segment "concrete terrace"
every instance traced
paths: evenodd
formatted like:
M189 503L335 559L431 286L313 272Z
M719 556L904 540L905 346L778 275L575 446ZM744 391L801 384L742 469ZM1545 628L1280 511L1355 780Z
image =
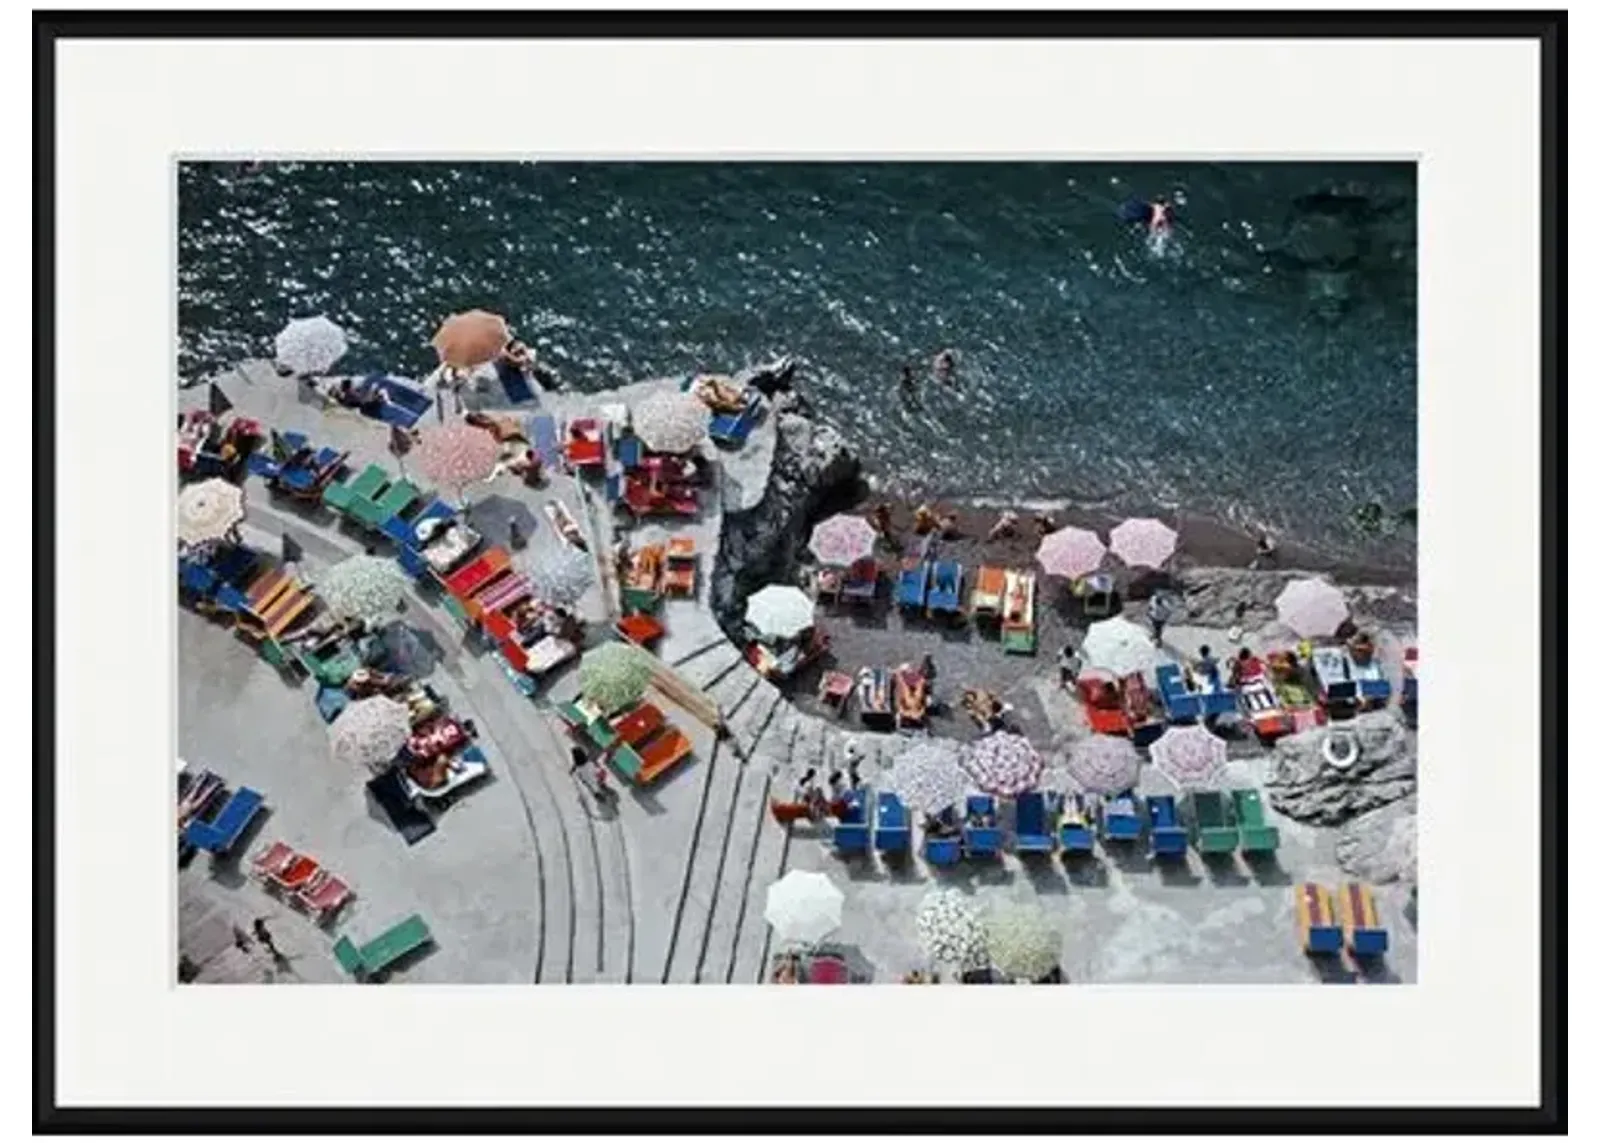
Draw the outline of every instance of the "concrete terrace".
M766 889L789 868L828 870L848 895L841 942L864 977L890 981L921 963L912 918L927 888L949 883L983 901L1004 896L1036 898L1063 921L1068 976L1075 981L1308 981L1317 975L1297 951L1288 886L1295 879L1338 879L1331 832L1277 819L1284 838L1280 867L1202 866L1158 870L1141 857L1063 868L1059 861L1027 868L1010 856L989 868L935 874L914 861L902 868L834 859L825 835L776 826L765 807L807 767L840 767L848 739L861 743L869 784L913 739L855 732L850 723L806 713L748 667L703 602L725 508L758 504L770 470L776 431L769 419L738 454L723 453L715 490L698 520L652 524L642 531L692 534L701 552L699 599L666 601L660 657L716 700L732 734L724 740L667 701L657 699L695 743L695 757L647 791L623 788L613 807L598 803L569 769L567 741L549 705L577 693L576 670L558 670L535 701L524 699L433 600L413 591L401 617L433 665L425 677L477 726L493 776L455 799L433 834L410 848L366 802L364 779L333 762L309 681L295 689L224 628L185 611L178 616L180 757L265 793L270 812L240 847L246 853L277 837L313 854L352 883L358 896L325 933L229 868L201 856L179 874L179 946L207 963L199 979L343 980L329 950L339 932L361 941L411 912L422 912L436 936L435 947L396 970L395 982L510 982L753 983L763 978L771 951L762 914ZM263 363L249 363L216 379L241 413L349 450L353 467L374 461L393 467L384 426L348 411L327 411ZM493 538L510 514L522 519L530 553L555 542L539 504L558 496L580 517L602 566L610 561L609 509L586 486L557 473L538 491L508 477L474 493L474 523ZM295 510L251 477L244 538L273 552L286 531L304 548L307 577L372 542L325 514ZM1016 682L1059 738L1083 732L1075 703L1050 684L1051 661L1041 653L1037 677ZM1415 936L1402 914L1400 890L1379 889L1394 948L1387 969L1400 979L1415 979ZM225 929L264 916L290 962L287 972L230 945ZM637 399L660 382L593 397L546 393L541 405L562 418ZM609 609L603 583L583 603L594 643L606 638ZM183 408L204 405L205 388L180 393ZM1242 762L1259 782L1269 761L1249 756ZM1169 630L1169 643L1207 633Z

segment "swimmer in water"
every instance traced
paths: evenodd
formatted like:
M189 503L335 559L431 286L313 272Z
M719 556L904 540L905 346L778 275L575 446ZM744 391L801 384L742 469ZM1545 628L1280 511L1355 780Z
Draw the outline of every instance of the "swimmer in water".
M940 351L933 360L933 371L936 377L946 384L951 384L955 382L956 353L952 348L947 348Z
M1157 196L1151 201L1148 225L1149 233L1152 238L1169 236L1171 229L1171 208L1164 196Z

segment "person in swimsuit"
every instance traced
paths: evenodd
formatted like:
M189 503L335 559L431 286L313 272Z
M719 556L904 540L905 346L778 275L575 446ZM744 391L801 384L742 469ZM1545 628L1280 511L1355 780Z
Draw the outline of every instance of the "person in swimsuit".
M1163 196L1157 196L1151 201L1148 226L1149 232L1152 237L1169 234L1171 230L1171 207Z

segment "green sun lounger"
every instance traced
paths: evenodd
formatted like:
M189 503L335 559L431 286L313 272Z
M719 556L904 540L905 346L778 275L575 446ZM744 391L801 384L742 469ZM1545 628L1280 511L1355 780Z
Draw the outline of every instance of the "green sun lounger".
M328 656L318 656L302 645L297 644L294 648L294 657L311 677L319 683L331 687L342 687L362 664L362 659L356 648L348 644L341 644Z
M1192 830L1195 848L1202 854L1228 854L1238 849L1240 840L1238 829L1233 824L1228 801L1218 791L1195 791L1190 796Z
M380 529L389 520L409 508L421 495L420 489L404 478L392 484L375 500L357 500L350 505L349 512L351 516L364 525L375 530Z
M1240 835L1240 850L1246 854L1273 854L1279 846L1280 838L1277 828L1267 823L1264 804L1260 792L1254 788L1234 790L1232 795L1233 805Z
M372 464L349 482L331 484L324 490L322 499L324 504L339 511L349 513L357 502L372 501L391 479L383 466Z
M432 936L427 924L419 914L413 914L358 948L348 936L342 936L334 945L333 952L340 966L357 979L369 979L387 969L407 955L431 942Z

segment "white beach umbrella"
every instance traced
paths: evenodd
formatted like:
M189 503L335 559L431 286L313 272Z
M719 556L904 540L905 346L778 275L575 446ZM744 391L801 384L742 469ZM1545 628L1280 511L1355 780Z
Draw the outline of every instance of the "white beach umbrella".
M380 768L392 762L410 735L410 715L406 705L385 696L376 696L353 701L339 715L329 729L331 750L336 760L355 766Z
M1301 637L1310 638L1334 635L1349 616L1348 607L1340 590L1323 579L1303 579L1290 582L1276 598L1276 607L1280 619Z
M898 794L904 803L925 813L937 813L962 799L974 783L960 764L958 747L944 739L928 739L913 746L895 759L891 768L880 780L881 787Z
M1119 615L1091 624L1082 644L1082 655L1088 665L1101 668L1119 677L1146 672L1153 669L1159 660L1159 655L1148 631Z
M985 932L967 899L956 890L935 890L924 899L919 908L915 923L919 941L926 955L935 963L965 970L981 968L987 964L989 956Z
M312 586L314 591L331 612L344 617L359 618L374 623L383 620L396 610L404 595L406 580L393 561L363 554L347 557L317 577Z
M791 870L768 889L764 917L780 943L815 944L837 929L841 923L844 898L842 891L823 873Z
M632 410L633 430L647 449L661 453L682 453L690 451L705 438L710 420L710 409L694 394L673 390L652 395L640 401Z
M546 547L525 562L525 572L538 598L552 605L570 607L578 603L596 580L594 557L589 553L563 545Z
M325 316L292 319L275 338L275 352L277 363L297 374L311 374L325 372L346 353L348 346L346 335L340 327Z
M1107 795L1114 795L1138 785L1140 760L1136 747L1125 738L1100 734L1094 734L1073 742L1068 750L1065 772L1086 792Z
M1129 566L1159 568L1175 553L1178 539L1177 532L1159 520L1151 518L1131 518L1117 525L1109 534L1110 550Z
M767 585L747 599L745 615L746 621L762 635L782 639L793 638L813 626L815 621L814 601L804 591L791 585Z
M837 514L823 521L814 528L809 543L809 548L823 565L837 567L848 567L873 555L878 537L876 529L862 516L851 514Z
M499 458L500 444L488 430L461 421L423 427L414 448L415 461L420 472L428 479L461 496L468 485L488 479L493 475Z
M1036 980L1059 966L1063 940L1062 932L1038 905L1004 901L992 907L982 919L989 958L994 968L1014 978Z
M1003 732L989 735L970 745L961 756L962 766L982 791L1004 797L1011 797L1035 788L1044 771L1044 759L1027 738L1019 734Z
M177 505L177 540L183 546L197 546L216 542L227 537L244 518L244 489L220 478L211 478L188 486L179 494Z
M1150 747L1150 754L1155 768L1181 789L1214 789L1224 778L1227 759L1227 744L1202 725L1171 726Z
M1036 554L1036 560L1048 575L1077 579L1099 569L1107 549L1096 532L1068 526L1051 533L1042 540Z

